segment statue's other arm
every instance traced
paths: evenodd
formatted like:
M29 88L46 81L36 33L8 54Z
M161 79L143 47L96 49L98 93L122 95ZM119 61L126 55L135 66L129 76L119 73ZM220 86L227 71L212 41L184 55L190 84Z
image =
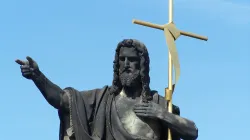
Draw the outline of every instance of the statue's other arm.
M166 127L166 128L170 128L171 130L175 131L178 136L184 140L196 140L198 136L198 129L193 121L180 117L178 113L177 115L167 112L168 111L164 111L163 115L161 116L161 120ZM174 109L174 110L179 110L179 108L175 106ZM178 112L180 111L176 111Z
M166 129L170 128L174 135L173 136L173 140L179 140L180 138L184 140L196 140L198 136L198 130L194 122L190 120L180 117L180 109L176 106L173 105L173 114L168 112L167 109L167 101L161 96L159 96L158 103L158 104L154 102L142 103L136 104L134 108L134 111L137 116L149 118L154 119L156 119L160 121L162 125L165 129L163 130L168 130Z

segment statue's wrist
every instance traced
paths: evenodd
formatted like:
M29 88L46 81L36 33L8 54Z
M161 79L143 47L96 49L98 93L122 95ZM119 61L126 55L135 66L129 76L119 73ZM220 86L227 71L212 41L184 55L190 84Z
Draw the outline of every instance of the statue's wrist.
M166 113L162 112L158 112L156 116L158 120L159 118L160 121L164 119L164 114Z
M40 70L38 69L33 71L32 79L33 81L37 81L42 80L44 76Z
M164 121L164 122L168 121L169 112L166 110L165 110L159 114L158 117L160 121Z

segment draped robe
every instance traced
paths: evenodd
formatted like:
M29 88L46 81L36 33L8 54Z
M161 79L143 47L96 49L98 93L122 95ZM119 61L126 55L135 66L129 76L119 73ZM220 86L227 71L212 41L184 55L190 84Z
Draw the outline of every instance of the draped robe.
M70 87L63 90L71 95L71 99L69 102L71 105L70 114L72 118L73 128L75 135L76 140L144 140L150 140L142 137L136 137L131 135L125 130L120 121L116 111L111 108L115 107L113 103L115 95L111 94L108 86L104 86L103 88L85 91L78 91ZM152 91L153 99L154 102L159 104L163 107L167 109L167 103L162 96L158 95L156 91ZM59 109L58 114L59 112L60 124L59 140L63 140L64 134L63 128L64 124L64 114L62 109ZM167 128L163 128L161 134L160 140L167 140ZM173 113L179 115L180 113L179 108L173 105ZM173 131L173 140L180 140L177 135Z

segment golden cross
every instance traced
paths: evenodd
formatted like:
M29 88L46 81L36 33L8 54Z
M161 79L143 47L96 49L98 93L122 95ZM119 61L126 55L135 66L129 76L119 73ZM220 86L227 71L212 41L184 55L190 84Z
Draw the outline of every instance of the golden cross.
M180 65L179 63L177 50L175 44L175 40L181 35L182 35L198 39L206 41L209 39L206 37L202 36L188 32L182 31L177 29L173 21L173 0L169 0L169 20L168 24L160 25L147 22L139 20L133 20L133 23L149 27L158 29L163 30L166 38L166 42L169 50L169 61L168 66L169 64L168 77L168 88L165 89L165 98L168 102L168 112L172 113L172 98L173 90L174 86L177 82L179 78L180 74ZM174 65L175 73L175 84L173 84L172 78L173 72L173 67ZM172 137L170 129L168 129L168 140L172 140Z

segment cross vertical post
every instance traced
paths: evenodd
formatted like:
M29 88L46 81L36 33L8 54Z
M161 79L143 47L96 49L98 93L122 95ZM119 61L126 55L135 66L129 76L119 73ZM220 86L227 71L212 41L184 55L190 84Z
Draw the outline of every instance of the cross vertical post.
M169 23L172 23L173 21L173 0L169 0Z
M132 22L135 24L143 25L144 26L162 30L164 31L164 34L166 38L166 42L168 49L168 54L169 58L168 65L168 88L165 88L165 99L167 100L168 104L168 112L172 113L172 99L173 89L175 86L179 78L180 74L180 66L178 58L178 55L175 43L175 41L178 37L182 35L198 39L206 41L209 39L206 37L202 36L188 32L182 31L177 29L173 21L173 0L169 0L169 23L167 24L162 25L154 24L152 23L139 20L133 20ZM172 137L170 129L168 129L168 140L172 140ZM173 70L175 70L175 82L173 85Z
M168 53L169 57L168 68L168 85L169 85L167 89L165 89L165 98L168 102L168 112L172 113L172 95L173 93L172 84L173 86L172 82L173 68L172 59L170 51ZM173 21L173 0L169 0L169 23L172 23ZM171 130L169 128L168 131L168 140L172 140Z

